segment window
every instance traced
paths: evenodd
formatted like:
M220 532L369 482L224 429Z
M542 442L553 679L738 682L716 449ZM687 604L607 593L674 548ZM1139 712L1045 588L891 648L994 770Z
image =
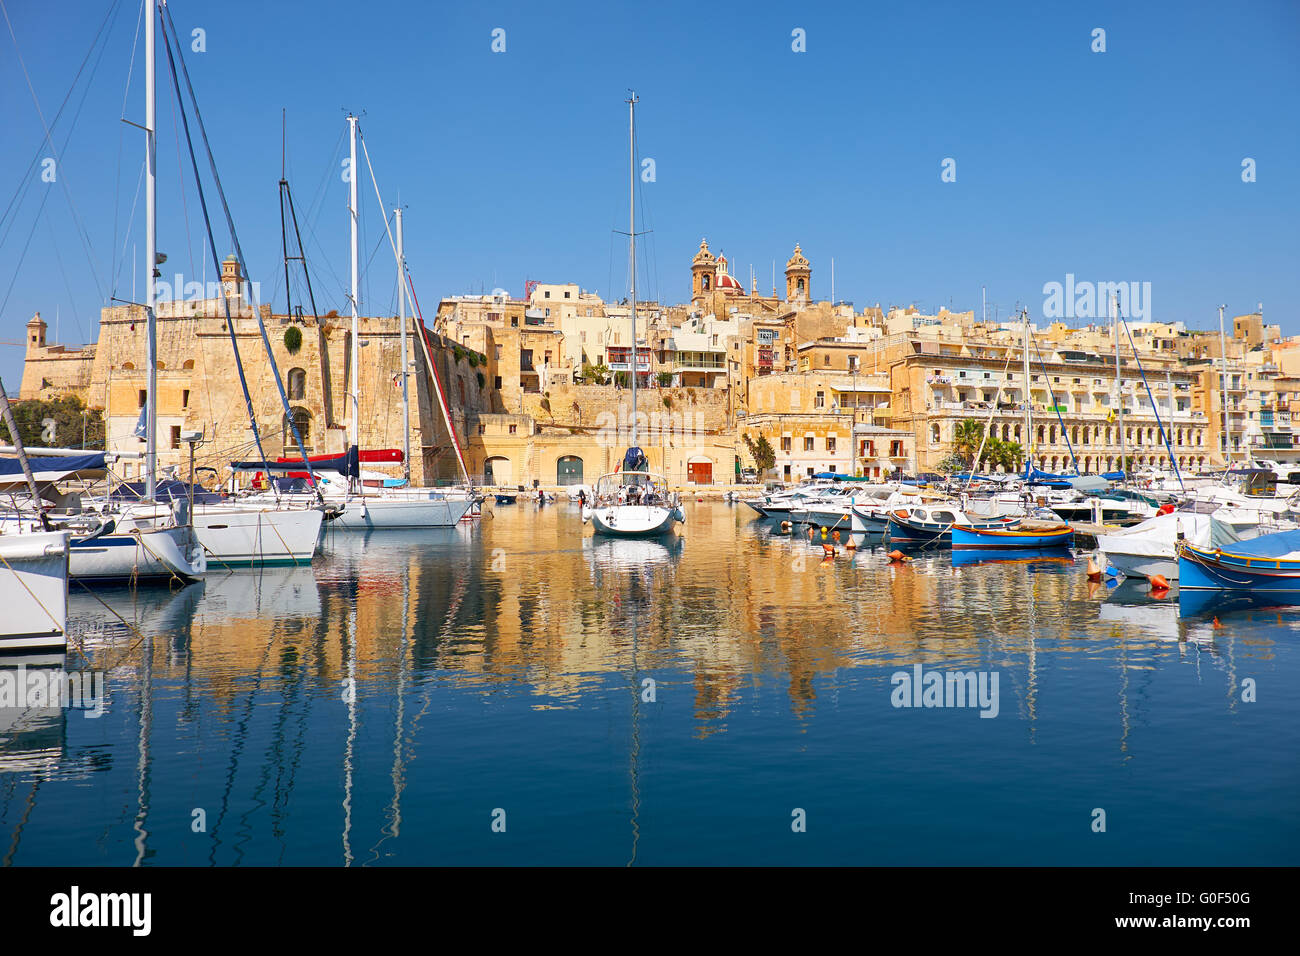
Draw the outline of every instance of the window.
M497 375L494 379L494 386L496 390L502 390L502 377Z
M812 436L806 436L804 439L804 451L814 451L815 438Z
M173 449L179 449L180 445L180 434L181 430L180 426L173 425L170 429L170 447Z
M288 399L291 401L301 401L305 400L305 371L300 368L293 368L289 370L287 378L288 386Z
M792 451L792 437L786 436L781 438L781 452L788 452Z
M190 392L189 388L182 391L182 409L188 409L189 405Z
M570 297L570 292L566 290L564 293L564 297L567 299L571 298Z
M826 441L826 449L828 452L832 452L836 451L836 436L827 436Z
M815 393L815 408L821 408L825 407L825 392L820 390Z
M516 434L517 425L511 423L508 427L509 434Z
M495 359L500 362L501 356L501 345L497 344L495 347Z
M138 391L138 407L142 409L146 406L147 400L147 391L143 389Z
M831 359L830 355L824 355L824 366L829 366L831 363Z
M292 424L302 442L304 448L310 452L312 448L311 443L311 415L307 409L300 407L295 407L291 409L292 415ZM284 444L287 450L291 449L294 444L293 431L289 428L290 418L285 419Z
M544 298L550 298L550 292L551 291L548 290L544 291Z

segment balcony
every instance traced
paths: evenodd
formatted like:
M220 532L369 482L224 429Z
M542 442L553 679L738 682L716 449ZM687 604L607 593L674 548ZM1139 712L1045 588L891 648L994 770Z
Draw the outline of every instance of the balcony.
M952 379L950 376L942 375L930 376L926 378L926 383L933 385L952 385Z
M725 359L720 358L714 359L686 356L673 359L672 368L674 372L687 371L726 371Z

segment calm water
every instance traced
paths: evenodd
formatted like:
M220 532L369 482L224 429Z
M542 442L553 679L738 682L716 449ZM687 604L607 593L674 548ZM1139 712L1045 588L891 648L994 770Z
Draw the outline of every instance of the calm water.
M823 562L820 546L777 535L742 505L691 502L680 542L601 541L585 533L572 504L500 506L479 524L436 533L330 537L313 567L220 575L176 593L103 593L125 624L84 592L71 598L76 632L90 663L70 652L65 667L106 672L107 710L98 720L72 710L0 710L0 853L5 864L214 865L529 864L1295 864L1299 861L1300 609L1227 611L1179 619L1177 601L1152 602L1141 590L1089 585L1080 562L986 563L956 567L945 553L891 567L878 549ZM989 720L970 707L902 708L891 705L891 674L922 669L998 674L998 715ZM1094 807L1106 811L1106 833L1092 832ZM796 808L804 812L807 832L793 832ZM1242 701L1253 680L1257 702Z

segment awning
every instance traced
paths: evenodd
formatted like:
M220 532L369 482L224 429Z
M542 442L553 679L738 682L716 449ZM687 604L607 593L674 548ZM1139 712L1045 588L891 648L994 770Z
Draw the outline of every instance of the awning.
M100 480L108 474L104 452L97 452L71 457L29 457L28 461L37 484L42 485L71 480ZM20 461L16 458L0 458L0 490L21 489L26 484Z

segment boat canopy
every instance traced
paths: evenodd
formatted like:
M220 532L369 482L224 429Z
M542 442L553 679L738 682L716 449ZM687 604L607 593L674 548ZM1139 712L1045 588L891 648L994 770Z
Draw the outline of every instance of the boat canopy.
M29 457L28 461L37 484L42 485L71 480L99 480L107 475L106 457L104 452L95 452L83 455L67 457ZM26 485L20 461L16 458L0 458L0 490L7 490Z
M169 479L157 481L154 500L163 501L188 501L190 486L184 481ZM110 499L136 501L145 499L145 483L141 481L120 484L110 494ZM200 485L194 484L193 489L195 504L219 503L225 499L220 493L207 490Z
M353 477L360 477L360 461L357 447L351 447L345 454L319 459L312 459L312 468L318 471L333 471ZM304 465L301 457L288 461L239 461L230 463L231 470L236 472L303 473Z
M1248 557L1271 558L1285 558L1294 556L1300 549L1300 529L1264 535L1245 542L1240 542L1232 545L1232 553Z

